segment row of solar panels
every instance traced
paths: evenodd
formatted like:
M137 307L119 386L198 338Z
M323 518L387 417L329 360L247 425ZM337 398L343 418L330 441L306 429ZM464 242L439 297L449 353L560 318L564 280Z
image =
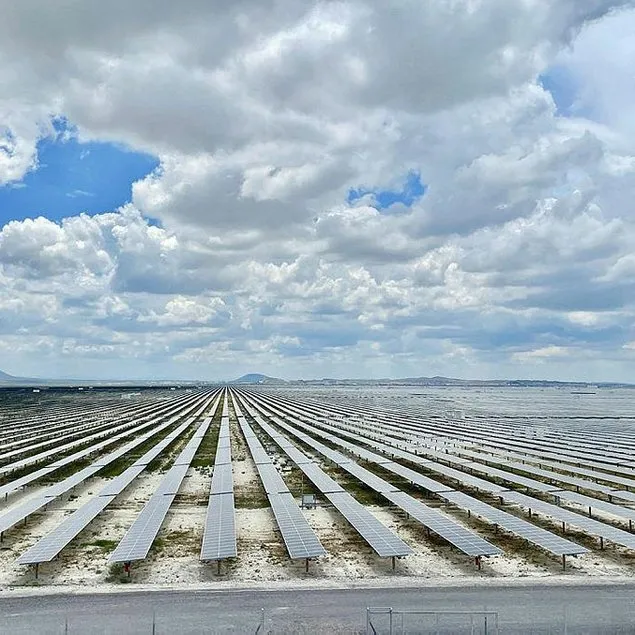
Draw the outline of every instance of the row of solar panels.
M449 439L459 439L476 443L489 447L495 447L502 443L523 452L540 453L545 457L560 461L567 461L605 469L618 466L621 471L635 476L635 471L624 465L624 458L617 460L607 460L607 453L605 449L599 454L593 455L585 451L585 445L580 446L578 439L574 438L569 445L564 445L557 451L541 449L542 445L537 445L530 440L520 439L518 434L506 435L499 429L498 424L494 425L474 424L474 422L456 421L450 425L438 420L430 421L420 418L413 418L401 412L397 415L383 413L381 416L403 431L404 435L408 435L412 430L418 430L420 434L430 434L445 435ZM378 414L374 409L366 407L364 411L364 416ZM550 448L559 446L550 441L546 447ZM347 413L350 417L351 412L340 408L339 413ZM626 455L632 464L632 455Z
M635 481L600 470L607 469L606 465L589 462L584 463L591 466L595 469L591 470L543 458L543 456L553 456L547 453L531 454L524 454L487 445L479 446L480 453L472 453L472 458L480 459L484 453L497 454L504 454L508 457L550 466L560 470L564 470L574 474L582 475L628 487L635 487ZM423 433L415 434L411 432L412 427L405 429L404 423L396 423L391 421L390 425L395 426L393 430L387 428L387 433L410 440L431 450L435 445L439 445L438 439L433 443L428 436L422 436ZM469 455L469 453L462 451L466 446L467 441L453 442L448 441L442 452L448 451L461 456ZM619 490L614 490L606 494L617 498L621 495L624 500L632 500L631 492L623 492ZM589 482L581 481L573 484L579 487L586 485L589 490L602 491L597 487L589 487ZM373 426L377 425L377 419L373 418ZM458 451L449 446L459 447ZM348 420L349 424L353 419L349 416ZM459 463L458 457L454 462ZM439 453L437 457L443 458ZM623 473L628 471L622 469Z
M156 420L157 415L168 412L176 404L188 402L190 396L182 396L168 402L163 402L144 409L138 413L137 417L130 421L113 427L107 426L106 429L91 435L81 437L71 442L62 445L57 444L52 448L26 457L0 467L0 475L7 474L24 468L68 451L104 437L110 438L114 433L134 427L146 420Z
M186 423L194 420L191 416L194 411L202 407L200 403L208 401L208 397L204 395L191 399L185 406L181 405L173 409L172 415L165 421L159 425L155 425L115 450L104 456L98 458L89 465L61 481L43 489L40 493L0 515L0 535L38 510L44 507L63 494L138 447L160 434L186 417L190 417ZM151 452L140 458L130 470L110 481L102 494L107 496L112 492L116 493L119 485L124 484L129 475L134 474L133 479L139 472L139 468L147 464L152 457ZM94 509L98 509L98 502L93 502ZM80 515L78 516L77 527L81 525ZM90 514L87 509L83 514Z
M629 533L600 522L560 508L549 503L523 495L519 498L516 493L494 484L487 489L487 482L480 479L476 483L475 478L454 469L451 474L465 484L476 486L499 495L504 500L517 503L521 500L528 509L540 509L545 513L549 510L549 515L561 521L584 529L588 533L630 548L635 548L635 537ZM601 510L614 516L632 521L635 517L633 510L574 492L565 490L494 468L489 468L473 461L458 459L461 469L479 469L488 475L538 491L545 492L555 497L558 502L565 501L577 504L592 509ZM402 457L419 463L430 469L436 469L433 463L422 460L419 456L408 453L400 453L392 447L379 443L376 445L387 452L395 452ZM609 494L623 495L626 499L630 493L620 493L610 490ZM373 421L371 430L376 431L378 423ZM450 455L443 453L438 458L448 459ZM529 504L532 500L536 501L533 508ZM421 454L421 448L417 445L416 450Z
M326 553L317 536L298 506L289 489L262 445L244 416L239 403L235 399L233 402L238 422L259 475L290 558L295 559L305 559L319 557Z
M600 453L589 451L574 438L569 444L550 440L540 440L525 438L517 434L503 432L494 425L484 425L476 426L459 420L450 424L438 421L413 420L403 416L381 415L405 432L420 431L481 444L497 446L503 444L507 447L529 453L535 453L554 460L591 465L606 469L619 468L621 472L635 476L633 455L626 451L604 450Z
M237 556L237 551L232 467L231 464L231 441L230 436L227 391L223 391L223 401L220 426L205 523L200 560L220 560Z
M51 532L45 536L18 558L17 564L37 564L50 561L126 488L170 445L182 436L203 411L207 409L212 398L204 398L202 406L199 399L192 407L196 411L175 429L164 437L119 475L104 486L97 495L76 510ZM111 561L125 561L137 559L141 552L145 558L184 477L189 464L185 465L177 459L135 522L126 534L111 557ZM210 419L205 419L180 455L179 459L190 454L192 449L198 447L209 425Z
M471 531L436 510L432 510L416 499L398 491L396 487L341 455L338 466L357 477L370 488L380 493L412 516L419 517L424 525L469 555L491 555L502 552ZM471 497L467 496L451 501L493 522L557 555L575 555L587 552L585 548L553 534L526 521ZM366 460L380 465L382 469L403 476L405 467L320 429L302 422L298 417L299 408L296 403L292 409L282 409L267 399L266 406L270 412L272 421L324 455L325 446L312 437L320 436L354 453L358 453ZM410 481L449 501L456 492L439 483L425 477L418 479L416 474L405 473ZM311 437L297 428L311 432ZM336 459L331 449L329 458ZM418 509L418 515L413 512L414 506ZM289 420L296 425L289 425Z
M0 433L3 439L2 447L3 452L0 456L0 461L5 461L11 458L72 437L72 435L85 434L91 430L97 430L104 424L112 425L113 422L132 418L150 407L145 403L129 403L119 403L111 408L95 412L95 408L80 410L64 417L59 424L47 414L44 423L32 426L20 433L10 434L0 428ZM33 437L37 437L37 442L33 443Z
M147 430L169 417L181 413L189 407L191 396L186 396L169 402L163 405L151 415L142 417L131 424L124 424L111 429L106 439L90 445L76 452L59 459L54 462L0 486L0 497L6 497L11 493L57 471L61 468L81 460L121 441ZM103 463L103 457L94 461L94 466ZM18 465L23 465L19 464L13 464L14 469L18 469ZM78 476L73 474L72 479L76 480Z

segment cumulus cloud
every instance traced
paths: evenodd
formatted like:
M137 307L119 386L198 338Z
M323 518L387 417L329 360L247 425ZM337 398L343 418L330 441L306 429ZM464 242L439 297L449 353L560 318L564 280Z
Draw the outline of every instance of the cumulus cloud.
M0 186L18 186L27 171L38 169L37 140L51 133L51 116L68 117L80 138L117 142L158 156L160 167L133 185L131 204L102 215L71 217L59 223L43 218L7 222L0 232L0 342L9 372L113 376L125 357L136 376L226 376L256 367L286 376L419 374L578 376L624 378L631 362L635 223L631 205L635 184L634 122L620 89L633 57L628 38L635 15L635 3L627 0L459 0L434 2L351 0L303 4L288 0L164 3L85 2L56 7L42 0L26 0L5 9L0 30ZM412 204L383 209L368 199L347 203L349 191L396 190L411 171L420 174L428 190ZM556 90L540 79L557 66L572 78L574 108L564 117Z

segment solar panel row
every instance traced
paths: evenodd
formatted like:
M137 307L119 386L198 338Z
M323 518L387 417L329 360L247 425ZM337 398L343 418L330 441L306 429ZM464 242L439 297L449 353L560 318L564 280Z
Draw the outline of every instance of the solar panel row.
M203 561L218 561L228 558L236 557L237 549L232 467L231 462L231 448L227 396L227 391L223 390L221 420L215 458L200 556Z
M473 532L407 494L353 461L340 462L340 467L356 477L368 487L385 496L386 498L424 524L427 528L432 530L469 555L479 556L500 554L502 551ZM293 435L300 431L277 417L272 417L274 421ZM320 452L324 445L301 432L306 442ZM257 421L267 433L272 432L273 428L258 416ZM374 457L374 453L368 453L364 455L369 459Z
M211 418L205 418L166 474L156 490L132 525L128 530L110 557L110 562L129 562L142 559L146 557L176 496L193 458L210 426ZM221 396L217 396L211 410L216 410Z
M35 511L43 507L55 498L68 491L113 462L169 427L195 409L196 403L177 414L170 417L167 421L145 433L133 439L120 448L95 461L89 466L55 484L50 486L33 498L17 506L4 514L0 515L0 533L6 531L18 522L26 518Z
M146 468L148 464L176 439L184 433L195 418L190 417L150 449L139 459L99 491L97 496L90 500L64 519L64 521L18 558L17 564L34 564L51 560L107 506L120 493Z
M234 406L241 429L245 437L275 517L289 555L291 559L305 559L318 557L326 553L317 536L302 513L281 476L243 415L239 405L234 401Z
M489 519L483 512L497 519L497 524L547 550L556 555L568 554L575 554L586 553L586 549L570 541L561 538L545 530L536 527L532 524L462 493L446 489L438 492L440 484L428 479L428 481L419 481L420 485L425 486L431 484L435 487L429 491L437 491L438 495L466 509ZM355 445L330 433L309 425L299 423L302 427L318 435L323 435L333 442L348 448ZM403 475L406 468L402 466L394 470L393 465L398 465L391 462L380 464L382 468ZM361 441L365 441L372 446L384 447L385 444L369 440L357 435ZM404 457L416 463L420 458L415 455L404 453ZM473 482L473 477L455 470L459 476L463 475L468 482ZM287 429L292 430L291 426L277 418L277 423ZM467 539L464 544L468 550L472 547ZM329 429L335 429L332 425L320 424ZM388 499L393 495L384 494ZM398 502L403 502L402 498L398 497ZM373 459L372 455L367 454L368 458ZM287 415L291 420L293 415ZM429 461L422 461L428 465ZM413 515L411 511L404 509ZM451 541L451 536L447 539Z

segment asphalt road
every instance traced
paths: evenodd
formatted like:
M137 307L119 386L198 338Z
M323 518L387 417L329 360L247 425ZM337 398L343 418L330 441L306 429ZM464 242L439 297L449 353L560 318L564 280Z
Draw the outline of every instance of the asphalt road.
M556 586L429 588L263 591L155 591L114 594L76 595L38 595L0 598L0 633L37 635L150 634L154 617L156 635L215 633L255 633L261 621L264 607L265 633L365 633L367 606L415 610L498 611L500 633L547 634L635 633L635 584L615 585ZM470 616L441 617L437 626L434 616L404 615L404 633L471 633ZM389 633L389 614L373 616L373 622L378 633ZM473 633L484 633L484 618L475 616ZM401 633L401 615L393 613L394 633ZM489 616L488 633L494 633L494 618Z

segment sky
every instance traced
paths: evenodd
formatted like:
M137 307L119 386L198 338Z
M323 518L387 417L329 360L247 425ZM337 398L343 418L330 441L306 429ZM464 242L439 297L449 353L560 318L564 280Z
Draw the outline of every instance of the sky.
M324 0L298 3L292 0L186 0L176 3L23 0L5 7L0 25L0 370L19 376L107 379L229 379L251 371L286 378L448 376L468 378L520 378L635 382L635 15L635 0L436 0Z

